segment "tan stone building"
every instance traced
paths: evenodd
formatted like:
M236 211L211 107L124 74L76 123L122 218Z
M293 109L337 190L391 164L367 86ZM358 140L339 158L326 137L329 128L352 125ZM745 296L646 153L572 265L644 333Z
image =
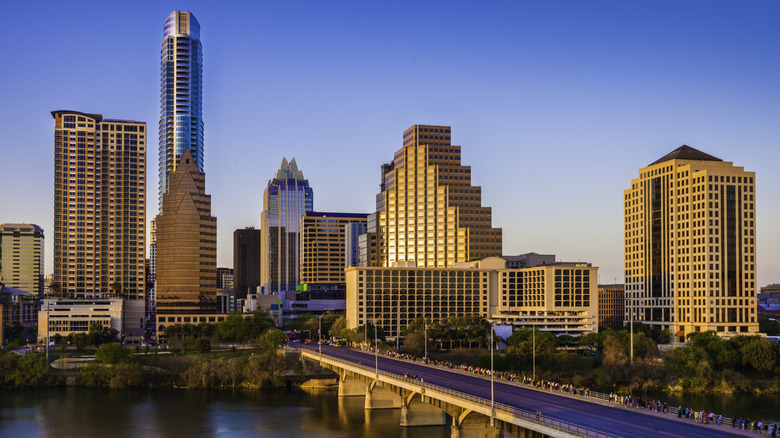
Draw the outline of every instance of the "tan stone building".
M34 224L9 224L0 224L0 282L8 287L26 291L34 295L38 298L43 298L44 284L44 233L42 228Z
M414 262L399 262L393 267L356 267L347 269L347 328L354 328L375 321L389 337L395 337L413 320L421 316L435 320L441 320L451 316L479 315L492 320L519 326L535 326L541 330L562 333L577 333L597 331L597 302L596 283L599 269L587 263L562 263L519 269L507 269L505 260L499 257L490 257L468 263L458 263L448 268L430 268L414 266Z
M388 267L399 261L414 261L420 267L447 267L457 262L465 262L491 256L500 256L502 252L502 230L491 226L491 208L481 206L481 187L471 186L471 167L461 165L461 147L451 145L451 130L450 126L415 125L404 132L402 148L397 151L391 164L383 165L381 191L377 198L379 245L381 249L380 260L375 265Z
M365 223L367 214L344 213L307 212L301 219L300 278L300 284L328 284L333 285L345 283L345 277L344 270L346 266L345 255L347 242L346 237L347 225L351 223Z
M145 287L146 161L146 126L144 122L105 119L99 114L89 114L73 111L54 111L55 128L54 191L54 281L60 285L61 295L80 298L105 297L120 292L115 286L121 286L121 293L128 299L143 299Z
M756 310L756 275L755 174L685 145L640 170L638 178L632 180L630 188L624 191L625 235L626 321L631 319L670 330L678 341L683 341L688 333L713 330L721 335L757 333L758 329Z
M157 218L157 305L158 321L160 315L211 313L216 312L216 218L211 215L211 197L205 193L205 174L200 172L189 151L185 149L176 170L170 175L168 190L163 196L163 211Z

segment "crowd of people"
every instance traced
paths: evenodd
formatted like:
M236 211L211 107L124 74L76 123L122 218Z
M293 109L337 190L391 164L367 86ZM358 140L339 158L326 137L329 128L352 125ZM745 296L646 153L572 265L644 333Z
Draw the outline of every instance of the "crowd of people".
M530 385L538 389L557 391L589 397L596 397L598 393L592 393L588 387L576 387L571 384L562 384L558 382L535 378L510 372L493 370L493 378L502 380ZM391 350L378 351L382 354L391 357L459 370L465 372L490 377L491 369L461 364L457 365L447 361L418 356ZM659 413L673 413L673 409L666 403L656 400L645 400L639 397L625 396L613 393L605 396L609 401L630 407L647 409ZM728 419L727 425L744 430L776 438L780 437L780 427L776 424L739 418ZM678 417L688 419L701 424L713 424L722 425L725 419L721 414L709 413L679 406L677 410ZM422 381L417 375L405 374L404 378L412 378ZM364 350L373 351L371 347L360 347Z

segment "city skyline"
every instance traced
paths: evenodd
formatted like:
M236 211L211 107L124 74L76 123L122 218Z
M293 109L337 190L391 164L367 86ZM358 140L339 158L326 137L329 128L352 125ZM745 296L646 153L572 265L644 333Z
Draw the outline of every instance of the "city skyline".
M780 66L776 53L780 32L772 23L780 6L767 2L744 4L702 2L650 4L498 4L483 8L444 4L419 5L411 15L407 4L379 5L332 4L262 5L231 3L225 7L195 2L187 6L202 24L204 45L204 97L207 192L213 196L213 215L218 218L218 266L232 266L232 234L236 229L260 225L263 188L283 156L295 156L317 193L317 211L372 212L379 185L379 168L402 143L401 131L416 123L452 126L452 144L462 146L463 163L472 167L472 182L483 189L483 204L493 209L493 227L502 228L504 255L527 252L554 253L563 260L585 260L600 268L601 284L623 279L622 194L638 170L685 143L756 173L757 287L780 281L780 231L772 227L780 217L779 177L771 164L780 158L777 141L780 94L775 79ZM0 147L4 173L25 191L0 190L1 222L36 223L53 236L53 126L49 112L63 108L153 124L159 117L159 70L162 22L179 5L142 3L129 8L92 2L79 6L48 3L41 13L24 4L10 4L0 22L3 58L12 60L0 75ZM156 159L147 162L147 218L157 214ZM24 32L25 15L40 21L35 33ZM46 239L45 266L51 268L53 239ZM96 20L113 12L122 19ZM343 186L354 192L344 197Z

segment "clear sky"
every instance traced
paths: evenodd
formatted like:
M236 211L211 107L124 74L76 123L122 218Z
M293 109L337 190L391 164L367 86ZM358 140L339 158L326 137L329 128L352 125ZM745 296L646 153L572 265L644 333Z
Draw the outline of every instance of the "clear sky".
M315 211L371 212L379 186L380 167L400 148L403 130L416 123L452 125L452 142L462 146L463 164L472 166L472 182L483 189L483 205L493 207L493 225L503 229L505 255L527 252L553 253L564 261L589 261L600 267L601 282L623 281L622 194L643 167L684 143L757 173L758 286L780 282L780 25L780 1L630 1L382 2L319 1L185 2L149 1L3 2L0 26L0 222L24 222L40 224L46 232L46 273L53 270L53 110L67 109L145 121L154 133L159 119L160 53L163 20L175 9L190 9L201 23L204 60L205 179L218 221L218 265L232 266L232 232L237 228L260 225L263 189L284 157L295 158L314 190ZM148 144L148 219L157 213L157 136L151 135Z

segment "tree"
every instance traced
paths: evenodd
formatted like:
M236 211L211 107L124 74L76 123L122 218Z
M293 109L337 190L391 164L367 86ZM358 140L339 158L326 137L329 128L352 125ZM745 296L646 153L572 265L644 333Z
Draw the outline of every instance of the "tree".
M130 355L130 350L124 347L119 343L114 342L105 344L98 348L95 353L95 360L102 363L111 364L118 364L127 361Z
M206 354L210 352L211 350L211 344L209 340L205 338L198 338L195 342L195 349L198 353L202 354Z
M328 332L332 337L338 337L342 333L340 332L346 328L346 317L342 315L333 323Z
M744 344L740 350L743 364L749 365L757 371L764 374L773 370L778 360L778 349L775 342L758 336L751 336L749 341Z
M60 295L61 288L61 284L60 283L55 281L51 283L49 287L53 293L54 296L59 297Z
M285 344L287 340L285 333L280 330L276 329L269 329L263 333L257 340L258 347L263 350L272 350L276 348Z
M121 296L123 288L122 284L119 282L113 282L110 286L111 291L114 296Z

